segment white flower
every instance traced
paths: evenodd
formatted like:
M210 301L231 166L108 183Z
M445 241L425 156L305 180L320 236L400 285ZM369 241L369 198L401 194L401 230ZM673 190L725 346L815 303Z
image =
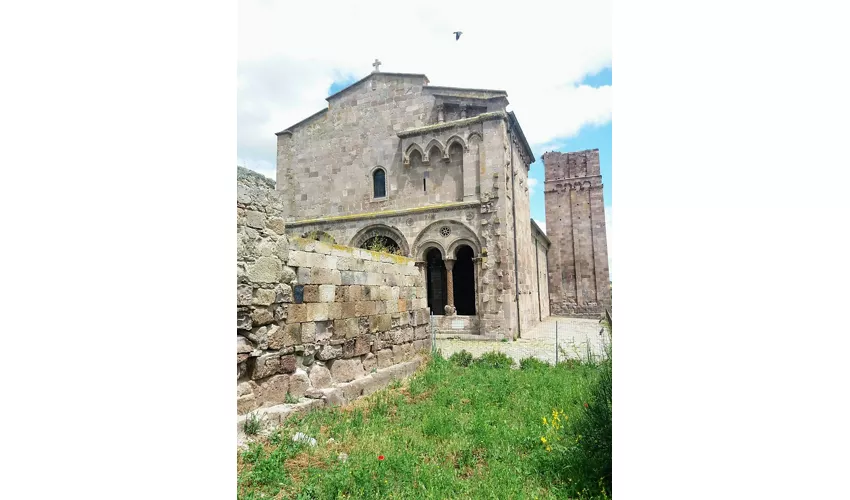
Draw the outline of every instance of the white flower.
M302 442L307 444L312 447L315 447L317 443L316 439L308 436L302 432L298 432L292 437L293 442Z

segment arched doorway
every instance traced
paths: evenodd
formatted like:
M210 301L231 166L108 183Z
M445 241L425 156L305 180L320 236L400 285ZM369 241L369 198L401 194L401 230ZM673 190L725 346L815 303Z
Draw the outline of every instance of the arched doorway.
M441 253L436 248L432 248L426 252L427 274L427 293L428 305L433 315L444 315L447 302L446 285L446 270Z
M456 261L453 267L453 280L454 302L457 315L467 315L472 316L476 315L476 310L475 275L473 257L473 251L468 245L460 245L456 251Z

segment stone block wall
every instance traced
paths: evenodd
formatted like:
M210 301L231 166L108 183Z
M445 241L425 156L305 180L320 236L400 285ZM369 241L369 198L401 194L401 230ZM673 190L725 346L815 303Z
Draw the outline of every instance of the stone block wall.
M535 242L533 252L534 253L532 265L534 266L535 276L532 285L533 290L532 295L537 309L537 319L541 321L550 315L550 306L548 280L548 254L550 245L550 241L534 222L530 221Z
M402 159L397 132L427 125L434 110L434 96L423 94L422 89L428 82L424 75L399 75L391 73L374 73L366 79L329 98L328 107L297 126L290 127L291 131L278 134L277 157L277 188L284 194L287 221L409 207L421 203L422 181L421 173L413 174L410 169L401 168ZM444 167L436 179L429 179L430 185L424 199L451 201L456 199L456 188L451 185L463 178L459 167L449 174ZM372 170L378 167L386 169L387 198L374 199L372 195ZM410 200L404 195L417 194L416 200ZM445 188L439 183L445 175Z
M506 338L514 338L517 332L513 250L512 233L513 229L510 193L510 156L507 120L483 122L483 136L479 149L481 176L481 200L479 237L488 254L482 256L479 291L481 307L479 315L481 334L496 335Z
M237 198L237 408L239 414L304 397L324 400L333 399L340 385L367 377L381 369L412 360L417 352L430 349L429 317L424 279L413 259L299 238L288 238L284 233L281 193L243 177L240 171Z
M548 238L552 241L549 256L549 280L550 310L553 315L584 316L596 316L612 304L607 255L607 243L603 197L603 188L600 170L598 149L570 153L548 152L543 155L545 170L545 206Z
M540 265L537 253L538 237L537 231L532 229L530 206L529 169L520 152L521 145L514 135L512 149L512 177L510 190L506 190L506 195L512 197L516 212L516 232L517 270L520 330L520 336L541 321L542 311L539 301L544 300L548 301L548 287L541 289L538 279L538 272ZM512 247L510 253L513 256Z

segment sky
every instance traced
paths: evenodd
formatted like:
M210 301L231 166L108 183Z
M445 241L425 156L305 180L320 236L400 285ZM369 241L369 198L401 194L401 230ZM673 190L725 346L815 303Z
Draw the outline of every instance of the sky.
M611 167L612 107L611 0L595 2L565 1L555 3L532 0L523 1L521 9L506 11L486 3L433 0L425 4L378 0L368 3L303 2L287 4L265 0L244 0L239 3L237 117L237 163L275 179L275 133L327 107L326 97L371 73L374 59L382 61L381 72L426 73L432 85L507 90L510 110L515 112L537 160L530 167L531 215L545 231L542 154L547 151L567 152L599 148L603 181L610 268L612 263L612 212ZM464 32L456 41L453 31Z

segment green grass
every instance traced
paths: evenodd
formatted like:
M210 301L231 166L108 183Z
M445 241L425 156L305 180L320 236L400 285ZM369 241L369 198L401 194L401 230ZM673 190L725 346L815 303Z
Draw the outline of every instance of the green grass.
M592 476L598 470L599 450L593 454L578 446L550 451L540 442L547 431L541 420L556 408L567 416L564 434L569 437L573 420L586 433L610 432L610 426L597 432L587 427L598 420L586 418L585 402L595 403L602 371L600 365L582 362L550 366L543 363L525 362L521 369L508 369L501 356L491 354L464 367L437 356L407 382L395 384L344 408L324 409L288 420L282 429L238 455L239 499L266 498L320 499L519 498L602 498L603 482ZM300 431L318 439L315 449L290 441L293 434ZM592 455L592 465L583 464L583 455ZM344 462L337 458L342 451L349 456Z

